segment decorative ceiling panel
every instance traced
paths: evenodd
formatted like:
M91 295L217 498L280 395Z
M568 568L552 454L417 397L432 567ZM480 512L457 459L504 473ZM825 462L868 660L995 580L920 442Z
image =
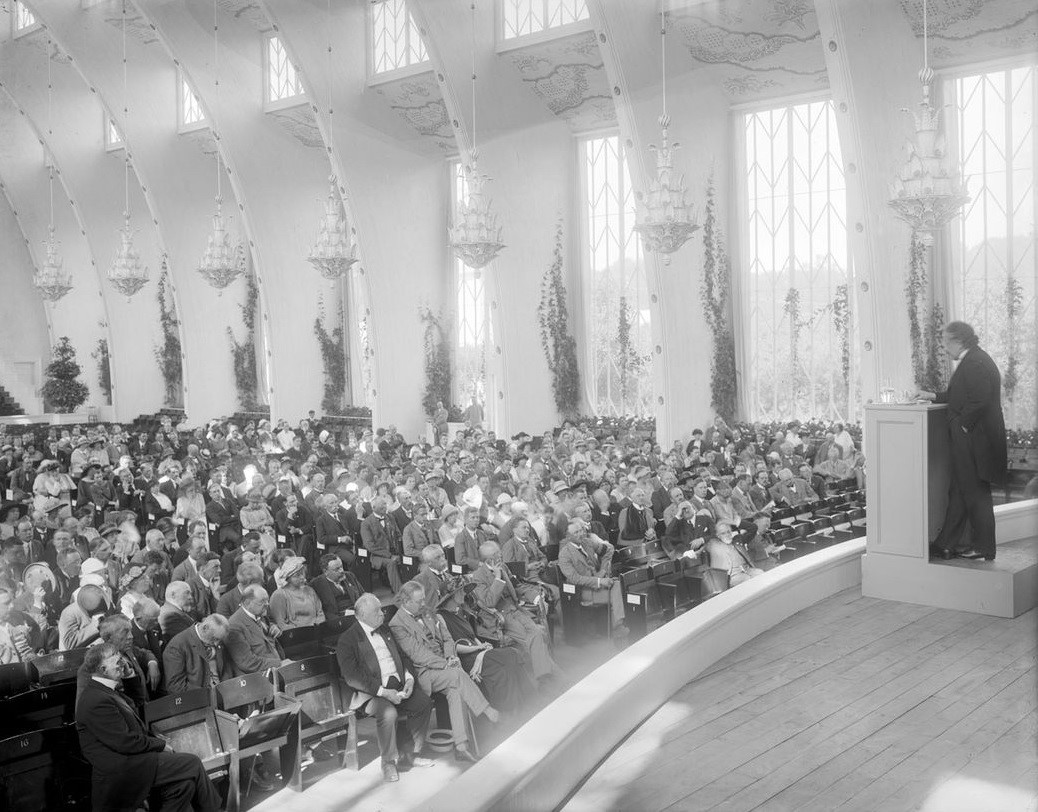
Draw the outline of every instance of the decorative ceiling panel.
M1035 54L1038 50L1038 4L1033 0L927 0L928 30L930 41L930 55L932 64L938 68L985 61L1020 54ZM901 7L917 37L922 38L923 0L900 0Z
M132 3L126 3L126 31L128 36L146 45L150 45L158 42L158 37L153 27L136 8ZM116 3L109 3L91 7L88 12L96 12L102 14L105 23L114 27L121 32L122 26L122 6Z
M273 30L268 18L259 3L254 0L216 0L221 11L250 24L259 32L266 33Z
M406 120L417 133L444 153L455 153L457 149L449 115L432 70L406 78L378 84L373 88L376 93L385 97L390 107Z
M680 7L669 12L671 24L678 33L695 68L708 68L733 101L744 101L828 88L828 81L817 19L812 0L772 0L766 3L753 0L712 0L702 3Z
M616 111L604 65L593 30L571 36L555 39L506 52L523 79L553 114L566 120L572 129L579 131L616 125Z
M317 125L315 114L310 104L301 104L272 111L269 114L294 137L306 147L322 148L324 143Z

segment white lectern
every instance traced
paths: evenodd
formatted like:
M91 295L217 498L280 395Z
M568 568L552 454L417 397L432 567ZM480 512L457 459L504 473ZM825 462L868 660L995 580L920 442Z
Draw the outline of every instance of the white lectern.
M941 528L947 504L950 472L950 455L945 406L930 404L870 404L865 407L865 450L867 469L867 522L866 553L862 559L862 594L871 597L1013 618L1033 607L1038 599L1038 559L1031 529L1000 539L995 562L929 560L929 546ZM1003 514L1013 510L1013 506L996 509L997 535L1003 538Z

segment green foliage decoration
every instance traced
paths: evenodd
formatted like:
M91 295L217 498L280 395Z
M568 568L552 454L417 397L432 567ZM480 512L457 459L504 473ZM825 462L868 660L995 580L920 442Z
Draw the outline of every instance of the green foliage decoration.
M700 292L705 318L713 339L713 352L711 360L711 406L717 414L730 421L735 418L737 399L737 376L731 295L731 266L723 231L717 222L717 205L714 178L712 173L707 184L705 214L703 227L704 261L703 279Z
M45 370L46 381L42 388L43 397L53 411L59 413L69 413L74 411L86 401L89 393L88 387L77 379L82 370L76 360L76 352L67 336L62 336L52 352L52 360Z
M1003 386L1007 401L1012 403L1016 388L1019 382L1019 364L1017 340L1017 322L1023 307L1024 293L1022 285L1013 273L1008 273L1004 293L1006 311L1007 315L1003 340L1008 355L1003 380Z
M569 329L567 294L563 276L563 228L561 219L557 222L552 263L542 276L537 314L540 330L541 345L550 371L552 390L557 411L565 418L576 414L581 400L580 376L575 339Z
M175 408L182 406L183 391L182 350L178 329L179 323L173 302L170 297L170 284L166 264L164 260L157 287L162 342L153 349L158 363L165 387L164 405Z
M258 375L256 357L255 331L258 300L258 287L254 274L248 273L246 277L245 300L239 307L246 332L245 338L241 343L236 340L233 330L228 326L226 330L231 348L235 385L240 409L246 412L255 411L262 405L258 396Z
M112 385L109 346L107 339L103 337L99 339L91 356L98 363L98 383L108 405L112 405Z
M324 374L324 391L322 399L322 408L325 415L337 415L344 414L344 401L346 396L348 357L346 338L343 327L343 314L340 306L337 324L329 331L324 325L324 307L322 299L319 305L319 314L314 323L314 332L319 344Z
M450 409L451 403L452 382L449 344L447 337L450 333L443 321L442 315L434 314L430 307L419 307L418 316L424 327L424 346L426 385L422 400L423 409L430 418L435 415L438 400Z

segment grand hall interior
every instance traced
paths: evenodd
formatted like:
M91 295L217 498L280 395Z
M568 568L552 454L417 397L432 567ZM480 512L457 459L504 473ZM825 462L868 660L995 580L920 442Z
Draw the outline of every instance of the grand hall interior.
M0 810L130 812L497 811L1038 812L1038 183L1038 9L1033 0L0 0Z

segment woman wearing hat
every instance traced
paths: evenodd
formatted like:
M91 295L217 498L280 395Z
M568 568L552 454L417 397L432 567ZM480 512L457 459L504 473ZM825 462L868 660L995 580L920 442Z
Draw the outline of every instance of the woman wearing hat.
M133 618L133 606L144 599L151 597L150 593L152 586L152 582L146 567L136 564L130 564L119 579L119 590L121 594L119 602L120 612L132 621Z
M149 522L154 522L162 518L168 518L174 514L176 507L174 503L163 490L162 481L156 480L150 484L149 492L145 495L144 502L145 512Z
M58 460L51 459L42 461L37 470L37 474L33 482L34 509L48 512L57 504L71 504L71 491L73 487L72 481L67 475L60 473Z
M271 594L268 613L271 619L279 628L284 629L313 626L323 622L325 618L321 602L315 591L306 582L306 560L299 556L289 556L281 565L278 571L278 580L285 584Z
M460 510L455 505L448 504L443 509L441 515L441 525L437 532L439 537L440 545L446 549L454 546L455 540L463 525L463 516Z
M173 521L178 527L178 538L182 544L187 539L187 527L194 521L206 521L206 507L196 479L190 476L185 476L180 480L175 510L172 517Z

